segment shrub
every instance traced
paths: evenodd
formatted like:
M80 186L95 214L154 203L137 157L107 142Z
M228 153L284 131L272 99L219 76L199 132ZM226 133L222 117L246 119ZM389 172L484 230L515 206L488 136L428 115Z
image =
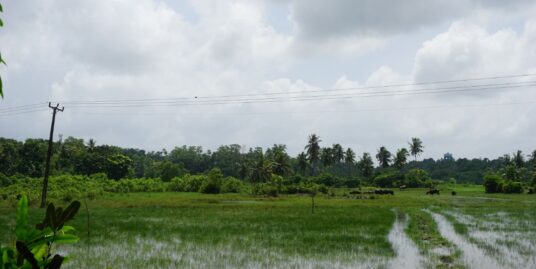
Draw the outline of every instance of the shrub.
M206 179L201 185L199 189L199 192L209 194L216 194L220 193L221 189L221 181L217 180L210 179Z
M484 182L485 192L488 193L499 193L503 191L503 180L501 176L497 174L493 173L490 173L484 176Z
M237 193L242 192L245 188L245 184L240 180L233 177L227 177L223 182L221 188L221 192L224 193Z
M506 193L523 193L523 186L521 182L509 181L503 185L503 192Z
M405 174L403 184L401 185L405 185L408 187L422 187L430 183L431 179L429 175L425 170L421 169L411 169Z
M182 192L197 192L199 191L201 186L206 179L207 177L204 175L193 175L187 174L182 177L176 177L172 179L169 185L169 189L173 191Z
M373 181L376 186L384 188L387 187L392 187L394 183L400 180L401 176L398 172L394 171L387 171L376 176Z

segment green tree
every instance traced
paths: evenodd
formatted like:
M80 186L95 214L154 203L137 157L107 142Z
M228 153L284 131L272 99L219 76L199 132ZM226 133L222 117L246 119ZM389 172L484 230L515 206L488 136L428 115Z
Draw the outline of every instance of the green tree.
M383 145L378 151L378 152L376 155L376 157L379 163L382 168L386 168L389 167L391 160L392 155L391 154Z
M160 163L159 163L157 167L157 175L162 181L167 182L171 180L171 179L175 177L179 177L184 175L189 172L185 169L183 164L181 163L176 164L169 161L165 161Z
M96 146L96 141L94 139L90 138L87 144L87 147L89 151L93 151Z
M273 173L277 175L284 176L291 174L290 158L286 152L286 145L273 145L273 147L266 152L267 158L273 165Z
M19 165L18 170L21 174L28 175L32 177L38 177L43 176L45 159L47 151L47 141L40 139L27 139L24 143L20 150L19 155L21 158Z
M320 148L319 144L321 141L319 137L315 134L311 134L308 139L308 143L305 147L306 152L308 159L311 164L312 168L312 174L316 176L318 162L320 159Z
M107 158L107 176L112 179L118 180L119 179L124 178L128 175L131 170L132 163L132 159L122 154L113 154Z
M369 178L373 175L374 169L373 162L372 158L369 153L366 152L365 151L357 164L359 171L361 175L367 178Z
M417 159L418 155L423 152L423 149L424 147L421 140L419 138L413 137L411 140L411 142L409 142L410 150L411 155L415 157L415 162Z
M259 183L269 182L271 180L272 170L272 163L265 159L261 151L260 153L257 160L251 170L252 170L250 178L252 182Z
M240 165L244 160L244 159L241 153L241 146L237 144L232 144L230 145L223 145L219 147L215 152L213 152L211 157L212 163L207 163L207 167L203 168L203 170L209 169L211 165L220 168L225 176L241 177ZM190 172L195 172L194 170Z
M334 144L332 147L332 154L333 160L337 163L339 163L343 161L344 159L344 151L343 147L339 144Z
M298 165L298 169L299 171L302 175L306 173L305 172L307 168L308 164L307 159L307 155L303 152L301 152L297 157Z
M404 148L397 150L396 154L393 161L393 164L396 168L401 169L404 167L407 162L407 157L409 156L409 152Z
M352 149L350 148L348 148L345 153L345 160L344 158L345 163L350 164L354 164L356 156L356 155Z
M513 159L512 157L514 163L517 168L522 168L524 166L525 162L524 156L521 150L517 150L513 155Z
M321 158L322 164L324 167L325 168L331 166L334 162L335 161L334 158L333 151L331 148L327 147L321 149Z
M11 139L0 138L0 173L2 173L9 176L13 175L17 172L17 168L22 161L20 155L23 144L21 142Z

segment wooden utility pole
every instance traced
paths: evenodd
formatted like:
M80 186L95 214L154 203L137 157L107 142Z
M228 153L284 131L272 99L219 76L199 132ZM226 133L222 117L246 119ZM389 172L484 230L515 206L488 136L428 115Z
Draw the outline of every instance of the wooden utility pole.
M43 186L41 200L41 208L45 208L46 206L46 199L48 183L48 180L50 168L50 161L52 153L53 141L53 135L54 131L55 119L57 111L63 112L65 107L59 108L59 104L56 104L56 106L52 106L50 102L48 106L53 110L53 112L49 140L47 153L45 170Z

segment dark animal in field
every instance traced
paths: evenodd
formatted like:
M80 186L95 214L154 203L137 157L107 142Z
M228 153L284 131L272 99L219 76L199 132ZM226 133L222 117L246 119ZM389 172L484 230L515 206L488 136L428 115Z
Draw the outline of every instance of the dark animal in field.
M434 194L438 195L440 194L439 190L435 189L431 189L427 191L426 194L429 195L434 195Z
M362 194L362 192L360 191L351 191L350 194Z
M456 191L452 191L451 193L453 197L454 196L457 195Z
M400 190L404 190L408 187L406 185L402 185L400 186L399 187Z
M529 194L534 194L535 193L535 189L533 188L529 188L528 193Z
M380 189L378 189L374 191L374 194L385 195L394 195L394 191L390 190Z

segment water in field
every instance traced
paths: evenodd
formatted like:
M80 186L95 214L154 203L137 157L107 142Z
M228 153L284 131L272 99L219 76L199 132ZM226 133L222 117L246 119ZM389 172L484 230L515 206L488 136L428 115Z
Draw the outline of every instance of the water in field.
M393 227L388 236L389 241L394 249L397 256L390 262L390 268L413 268L417 269L421 268L424 261L424 259L419 252L419 250L413 241L409 238L405 232L405 230L408 226L409 216L405 214L396 213L396 219Z

